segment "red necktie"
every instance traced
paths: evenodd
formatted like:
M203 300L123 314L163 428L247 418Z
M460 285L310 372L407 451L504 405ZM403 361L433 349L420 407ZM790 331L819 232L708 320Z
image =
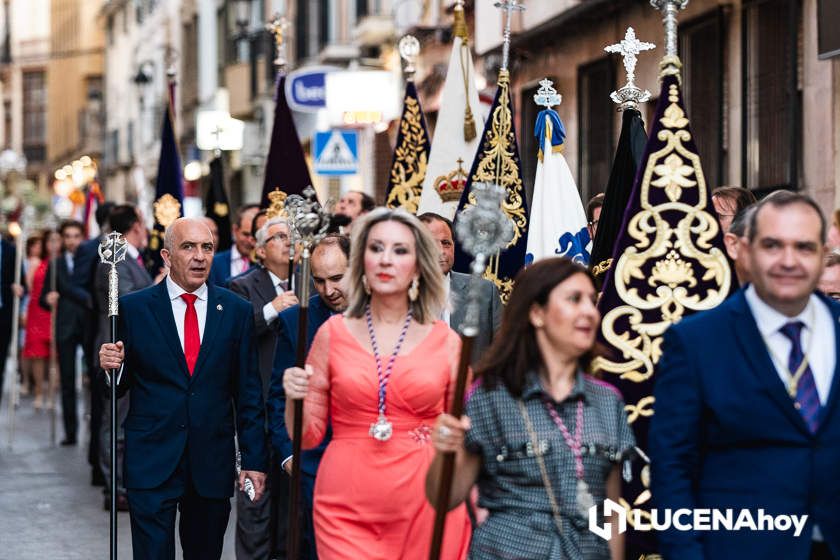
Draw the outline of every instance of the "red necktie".
M180 297L186 302L187 306L184 318L184 352L189 373L193 375L200 348L200 339L197 312L194 304L197 298L195 294L184 293Z
M144 261L142 255L138 254L137 259L136 257L137 262L141 267L145 268Z

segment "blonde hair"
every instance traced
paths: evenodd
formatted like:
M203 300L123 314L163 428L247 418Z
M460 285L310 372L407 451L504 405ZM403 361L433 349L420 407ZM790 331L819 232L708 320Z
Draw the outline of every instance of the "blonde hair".
M377 224L387 221L402 223L412 231L415 241L416 266L419 274L418 298L410 304L414 320L422 324L429 323L439 318L446 304L446 294L445 281L438 263L438 246L425 227L416 217L401 209L377 208L354 222L349 269L349 303L346 315L352 318L359 318L363 316L370 297L365 291L363 281L365 252L370 230Z

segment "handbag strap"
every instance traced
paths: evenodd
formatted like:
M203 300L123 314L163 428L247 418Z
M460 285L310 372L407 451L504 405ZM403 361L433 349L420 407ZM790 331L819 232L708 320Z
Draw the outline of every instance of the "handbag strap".
M553 519L559 533L563 533L561 513L548 473L538 441L537 435L532 424L531 420L524 403L520 398L518 405L531 441L531 444L540 470L543 484L551 506Z

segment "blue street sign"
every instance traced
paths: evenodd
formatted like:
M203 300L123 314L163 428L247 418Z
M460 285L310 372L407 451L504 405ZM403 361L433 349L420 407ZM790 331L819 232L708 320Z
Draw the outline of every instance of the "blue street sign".
M296 111L315 112L326 107L326 74L337 69L329 66L311 66L299 69L289 74L286 83L286 92L290 107Z
M334 129L326 132L316 132L313 143L314 149L314 166L316 174L325 175L352 175L358 173L358 133L354 130Z

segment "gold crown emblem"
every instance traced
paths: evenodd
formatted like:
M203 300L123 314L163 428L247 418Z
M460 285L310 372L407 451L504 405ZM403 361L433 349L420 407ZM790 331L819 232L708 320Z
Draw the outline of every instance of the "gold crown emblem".
M436 178L434 182L434 187L443 202L455 202L459 201L463 192L466 187L466 180L467 176L462 166L464 160L460 158L457 161L458 165L457 169L448 174Z
M266 216L270 219L277 217L286 215L285 206L285 201L287 197L287 194L278 188L276 188L267 195L270 202L270 204L266 212Z
M172 224L175 220L181 217L181 204L175 197L167 193L160 197L154 204L154 214L158 223L165 228Z

